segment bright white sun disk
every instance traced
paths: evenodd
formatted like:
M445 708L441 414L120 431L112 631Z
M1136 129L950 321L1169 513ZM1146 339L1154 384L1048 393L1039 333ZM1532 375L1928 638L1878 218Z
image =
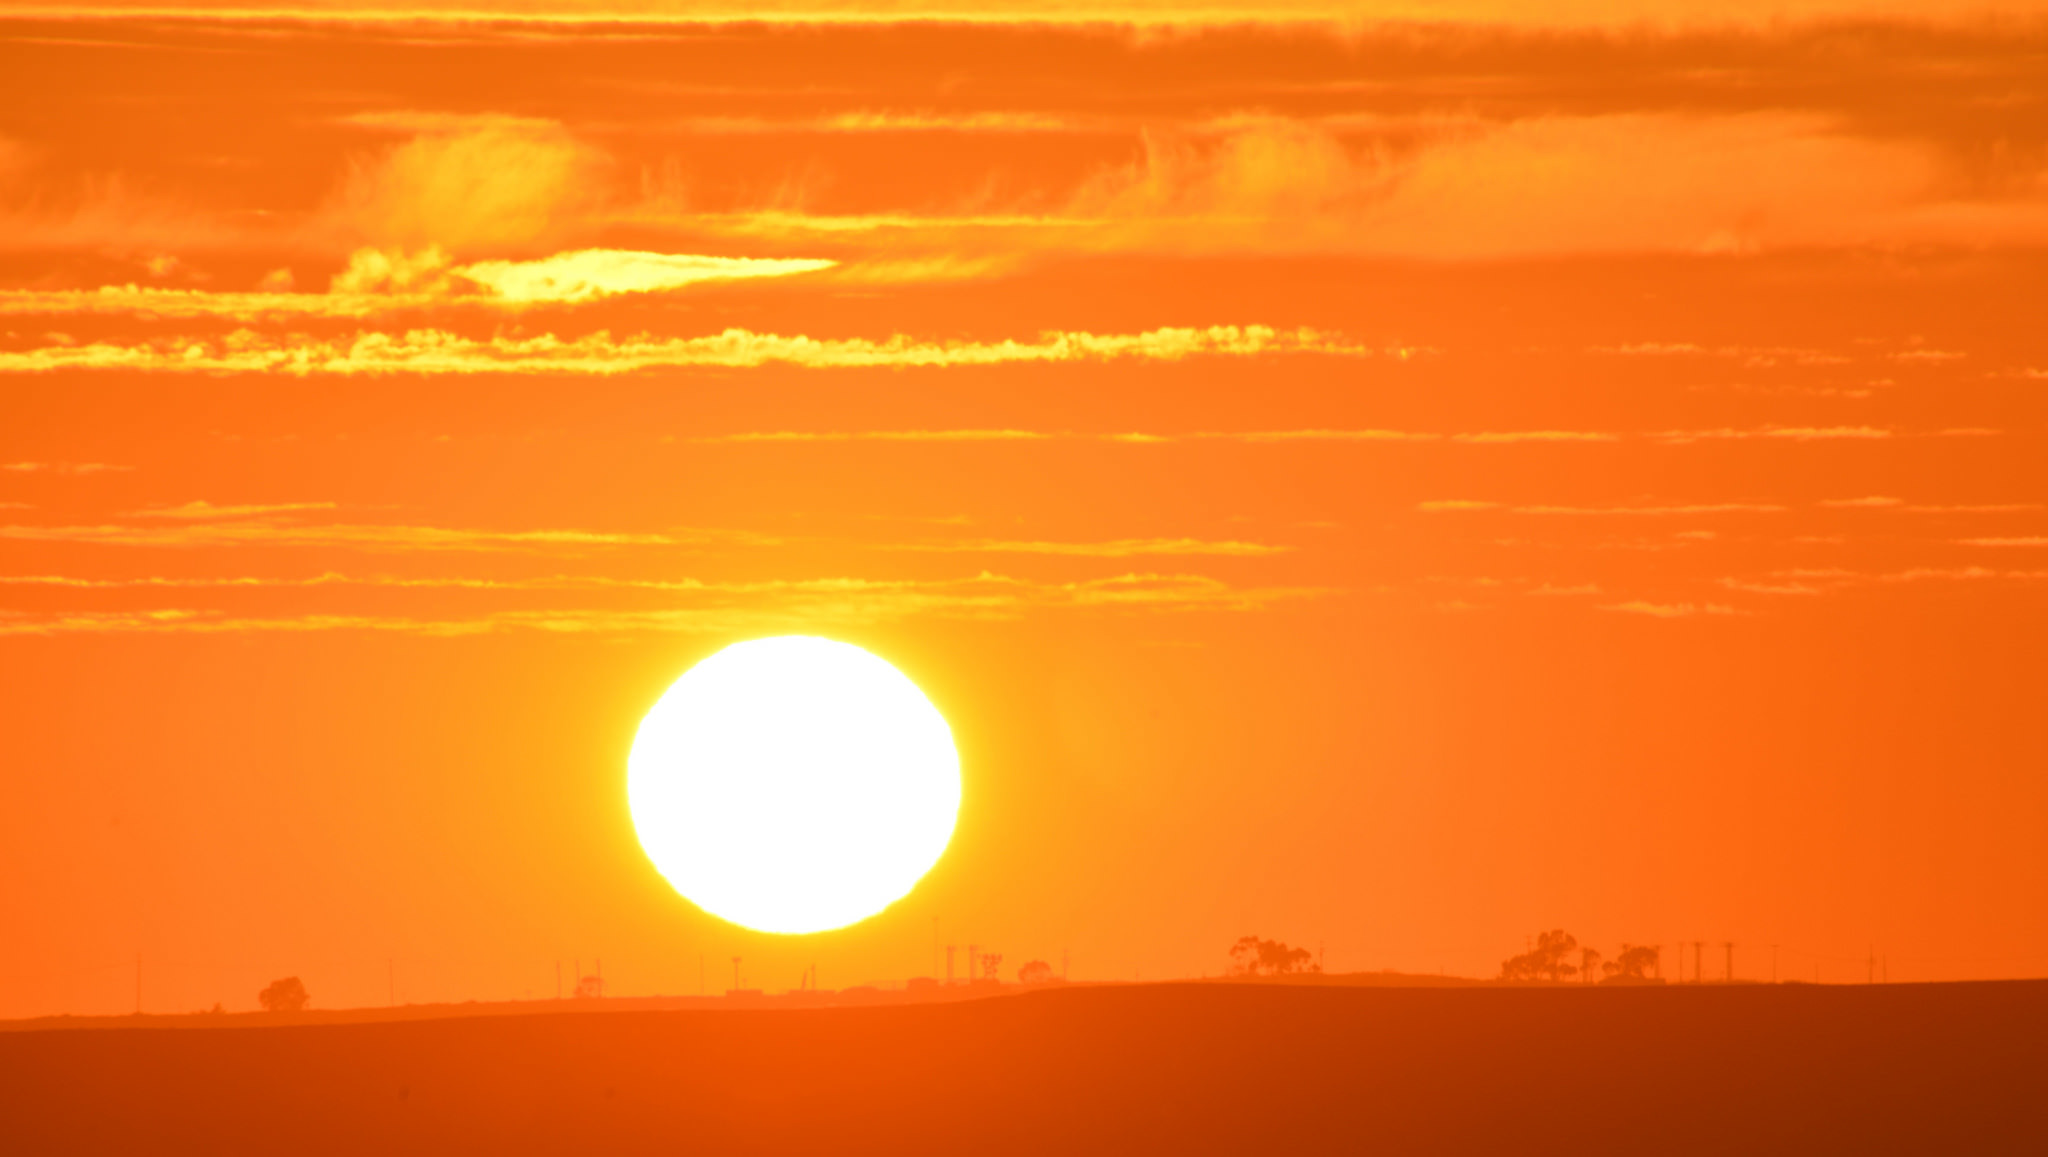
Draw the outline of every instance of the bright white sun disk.
M907 894L943 853L954 829L960 798L959 763L948 725L920 690L894 667L859 647L815 637L789 636L734 644L695 666L674 684L643 720L628 762L628 800L640 842L657 868L681 894L711 914L755 930L779 933L814 933L859 922Z

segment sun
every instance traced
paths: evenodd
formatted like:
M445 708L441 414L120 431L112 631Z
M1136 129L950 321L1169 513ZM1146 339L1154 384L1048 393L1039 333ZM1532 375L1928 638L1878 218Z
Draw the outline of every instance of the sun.
M788 636L735 643L693 667L668 690L641 723L628 762L627 795L638 838L657 869L684 897L715 916L757 931L798 935L843 927L873 915L908 893L943 853L955 826L961 794L959 763L948 724L919 688L889 663L856 646L816 637Z

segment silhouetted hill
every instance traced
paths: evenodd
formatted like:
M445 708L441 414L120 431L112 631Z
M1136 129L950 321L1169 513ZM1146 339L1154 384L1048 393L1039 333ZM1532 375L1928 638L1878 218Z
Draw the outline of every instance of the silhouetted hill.
M1616 988L1379 988L1192 984L1064 989L952 1004L788 1011L574 1013L342 1025L0 1033L0 1130L7 1153L416 1154L951 1153L1509 1154L2048 1153L2048 981L1949 985Z

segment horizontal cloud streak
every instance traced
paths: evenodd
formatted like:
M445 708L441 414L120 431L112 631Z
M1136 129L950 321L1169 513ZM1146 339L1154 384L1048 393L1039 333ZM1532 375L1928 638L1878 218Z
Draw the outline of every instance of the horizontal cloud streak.
M1493 511L1516 514L1568 516L1637 516L1650 517L1745 513L1782 513L1789 509L1783 505L1748 503L1709 503L1645 506L1603 506L1591 507L1552 505L1513 505L1488 501L1464 500L1432 500L1419 503L1417 509L1426 513L1439 513Z
M685 530L656 533L607 532L577 529L500 530L403 525L303 525L255 519L159 526L107 525L38 526L20 525L0 526L0 540L136 547L188 548L250 546L446 551L519 551L648 546L777 545L780 539L736 531Z
M961 429L838 431L765 431L697 436L687 440L707 444L782 444L884 442L913 443L983 442L1103 442L1144 446L1210 442L1261 444L1284 443L1444 443L1465 445L1590 444L1645 441L1677 445L1743 439L1804 442L1839 438L1861 440L1901 437L1896 431L1871 426L1820 429L1764 427L1749 430L1725 429L1649 432L1562 430L1455 432L1449 433L1368 428L1314 428L1291 430L1090 433L1069 430ZM1956 431L1940 431L1931 436L1947 436Z
M873 624L920 616L960 619L1012 620L1036 613L1091 611L1131 613L1256 612L1279 602L1336 594L1328 588L1294 587L1244 588L1202 575L1137 573L1066 583L1036 582L985 573L969 579L926 581L831 579L729 583L655 582L562 576L527 580L457 579L401 579L328 574L302 579L261 578L92 580L50 576L0 576L0 584L102 589L115 586L227 588L341 586L454 587L472 590L650 590L687 600L688 605L643 609L609 607L503 611L459 616L360 615L326 613L256 617L209 609L179 608L124 611L0 611L0 635L382 631L445 637L516 631L588 634L661 633L718 634L808 626Z
M607 331L569 340L553 336L472 338L424 328L400 334L363 333L347 339L271 338L245 330L220 340L181 338L129 345L102 343L0 352L0 373L100 370L188 373L280 373L298 376L321 375L536 373L611 375L655 368L746 367L779 364L816 368L987 366L1007 364L1128 360L1175 361L1197 356L1247 356L1283 353L1366 356L1374 351L1317 330L1225 325L1202 328L1162 328L1130 335L1051 331L1032 341L961 342L925 341L899 335L884 339L819 339L729 329L715 335L689 338L613 338Z
M772 547L791 545L798 540L746 531L695 528L629 532L564 529L509 530L373 524L304 524L278 520L264 512L276 509L320 509L325 504L302 504L292 507L214 507L196 503L168 509L170 525L0 525L0 540L87 545L178 549L255 547L422 551L519 552L577 552L590 549L635 548ZM972 539L858 543L862 549L917 553L1024 554L1103 558L1158 556L1261 556L1287 552L1291 547L1229 540L1207 540L1183 537L1077 541ZM165 512L151 511L144 514L166 518Z
M174 319L216 319L248 322L302 318L358 320L401 312L460 306L511 308L584 303L621 295L663 292L701 283L776 278L829 269L838 264L832 260L739 258L608 250L582 250L531 261L485 261L453 267L441 250L430 248L415 257L373 249L359 250L328 293L222 292L125 284L86 290L0 289L0 316L127 315Z
M1682 618L1703 615L1725 616L1741 614L1736 608L1719 604L1702 604L1688 603L1664 604L1640 600L1635 600L1617 604L1605 605L1599 609L1615 612L1664 619Z

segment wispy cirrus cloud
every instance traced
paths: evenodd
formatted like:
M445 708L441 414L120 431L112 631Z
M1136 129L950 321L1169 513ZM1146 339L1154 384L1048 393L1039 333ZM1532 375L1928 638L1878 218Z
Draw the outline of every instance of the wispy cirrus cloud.
M1891 586L1932 582L2048 582L2048 569L2005 569L1979 566L1947 567L1915 567L1886 571L1859 571L1843 568L1791 568L1753 577L1724 577L1718 581L1726 588L1747 593L1786 596L1811 596L1862 586Z
M1684 602L1680 603L1661 603L1644 600L1632 600L1627 602L1605 605L1598 609L1620 613L1662 619L1673 619L1700 616L1729 616L1742 614L1737 608L1722 604Z
M98 580L45 575L0 577L0 586L31 585L74 589L324 587L358 586L471 590L650 591L663 595L669 604L655 608L587 607L427 615L334 613L253 616L220 609L188 607L113 611L0 611L0 635L179 633L197 634L378 631L448 637L517 631L580 634L688 633L716 634L810 627L864 625L920 617L1008 621L1044 613L1085 612L1121 614L1258 612L1281 602L1329 596L1338 592L1318 587L1241 587L1203 575L1135 573L1063 583L1047 583L986 573L965 579L920 581L843 578L725 583L686 580L645 582L573 575L521 580L473 579L413 579L329 574L301 578L138 579Z
M333 503L215 505L201 501L134 512L144 523L77 525L0 525L0 540L106 546L186 549L242 547L311 548L392 551L574 553L600 549L637 548L777 547L816 541L742 530L671 527L656 531L617 531L568 528L506 529L394 524L342 524L299 521L292 516L335 508ZM1154 537L1088 541L974 538L856 543L862 549L910 553L1047 555L1086 558L1128 558L1154 556L1210 556L1255 557L1288 552L1289 546L1231 540Z
M136 467L93 462L74 463L66 462L21 461L0 464L0 471L15 473L47 473L65 475L86 475L102 473L133 471Z
M1874 495L1859 498L1823 500L1817 504L1823 508L1881 510L1908 513L1941 514L1988 514L2028 512L2048 509L2048 505L2037 503L1912 503L1896 497Z
M250 546L442 551L567 551L615 547L697 547L713 545L778 545L781 539L749 532L693 529L656 532L623 532L580 529L540 529L512 530L405 525L351 524L303 524L241 514L205 515L189 514L170 517L170 525L0 525L0 540L134 547L188 548ZM245 508L213 508L230 511Z
M204 521L242 519L283 514L335 510L338 504L331 502L310 502L258 504L217 505L203 500L194 500L180 505L149 507L130 512L132 517Z
M1116 558L1168 555L1204 555L1254 557L1284 553L1294 549L1288 546L1229 540L1208 540L1188 538L1145 538L1088 542L982 539L943 540L918 543L889 544L878 547L885 550L948 553L1032 554L1077 557Z
M1165 328L1125 335L1056 330L1029 340L937 341L909 337L822 339L729 329L717 334L688 338L614 337L606 331L568 340L554 336L473 338L441 330L421 329L399 334L368 332L337 340L265 336L245 330L221 339L171 338L137 344L96 343L0 352L0 373L32 373L65 370L115 370L182 373L278 373L294 375L461 374L623 374L652 368L704 366L739 368L778 364L817 368L994 366L1006 364L1130 360L1175 361L1201 356L1250 356L1291 353L1359 357L1376 352L1335 335L1304 328L1285 332L1260 325Z
M1211 442L1258 444L1305 443L1440 443L1460 445L1544 445L1603 444L1638 441L1678 445L1733 439L1763 439L1800 442L1839 439L1870 440L1899 436L1897 431L1872 427L1806 428L1765 427L1749 430L1732 429L1648 432L1550 429L1461 432L1440 432L1369 428L1311 428L1279 430L1151 432L1143 431L1103 432L993 428L806 431L759 431L691 437L689 441L700 443L781 444L875 442L930 443L961 442L1101 442L1145 446ZM1394 350L1392 356L1403 356L1406 351Z
M457 265L436 245L413 254L372 248L358 249L324 294L266 290L234 292L127 284L86 290L0 289L0 316L135 315L155 319L211 319L250 322L305 318L357 320L396 313L462 307L513 309L545 305L576 305L624 295L659 293L705 283L782 278L834 268L837 262L824 259L749 258L595 249L567 252L536 260L489 260Z
M1658 505L1571 506L1561 505L1519 505L1491 501L1453 499L1423 501L1416 508L1425 513L1497 512L1528 515L1656 517L1750 513L1781 513L1790 509L1783 505L1759 503L1705 503Z

